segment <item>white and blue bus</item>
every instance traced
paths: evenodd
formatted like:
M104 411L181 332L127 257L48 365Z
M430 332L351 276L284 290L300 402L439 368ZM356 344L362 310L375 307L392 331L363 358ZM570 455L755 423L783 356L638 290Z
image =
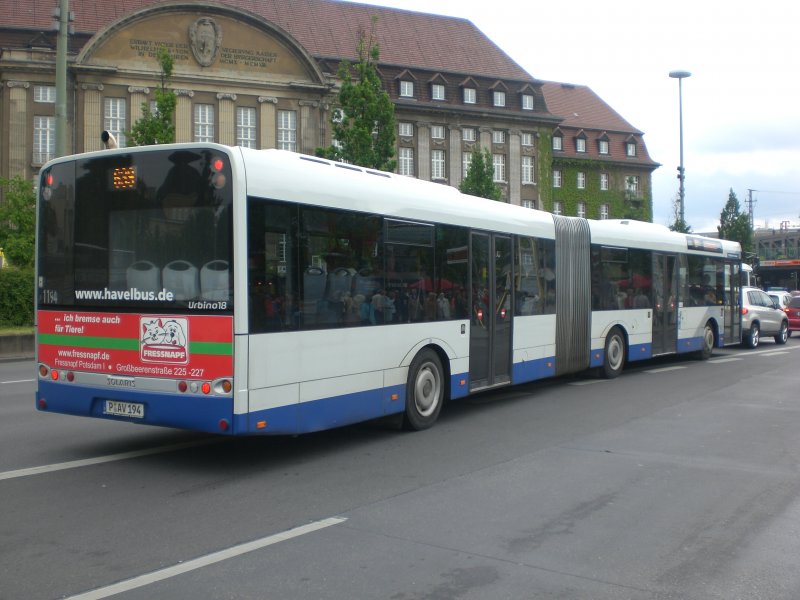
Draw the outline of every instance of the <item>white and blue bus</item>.
M706 359L715 348L740 341L740 248L737 243L672 232L662 226L626 220L592 220L562 216L464 195L451 187L278 150L254 150L210 144L180 144L104 151L56 159L42 168L38 204L37 273L38 410L229 434L299 434L396 414L412 429L426 429L436 421L444 402L484 390L594 369L604 377L617 377L626 363L684 352Z

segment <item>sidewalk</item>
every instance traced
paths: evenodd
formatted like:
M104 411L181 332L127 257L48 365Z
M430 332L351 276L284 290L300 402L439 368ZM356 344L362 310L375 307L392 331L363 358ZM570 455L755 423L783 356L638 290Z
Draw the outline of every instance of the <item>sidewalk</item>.
M33 334L19 334L15 335L6 335L0 336L0 360L17 360L32 359L35 355L35 351L34 338Z

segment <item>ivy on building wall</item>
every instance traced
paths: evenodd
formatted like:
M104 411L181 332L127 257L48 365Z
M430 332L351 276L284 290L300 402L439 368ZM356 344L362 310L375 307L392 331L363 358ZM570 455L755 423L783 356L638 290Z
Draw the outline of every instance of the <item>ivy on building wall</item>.
M561 214L567 216L576 216L579 202L586 203L586 218L599 219L601 205L608 205L609 211L608 218L613 219L629 218L646 221L652 221L652 195L649 185L650 181L645 172L637 173L639 177L639 190L634 193L627 190L626 179L631 176L630 169L623 169L615 165L588 159L553 157L550 162L551 171L548 175L550 192L548 200L542 204L546 210L553 211L555 201L561 203ZM561 170L561 187L553 188L552 170ZM609 177L608 190L600 190L600 173L607 173ZM585 187L578 190L578 175L581 172L585 174Z

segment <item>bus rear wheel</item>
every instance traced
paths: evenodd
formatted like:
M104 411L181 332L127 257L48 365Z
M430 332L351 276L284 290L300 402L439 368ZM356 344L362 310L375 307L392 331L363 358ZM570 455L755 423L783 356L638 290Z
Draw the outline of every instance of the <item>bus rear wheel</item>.
M601 373L603 377L609 379L618 377L622 372L625 362L625 354L626 346L624 336L620 328L616 327L611 330L606 339L604 353L603 365L601 368Z
M406 429L421 430L429 428L436 422L442 407L445 392L444 373L441 362L436 352L430 349L424 349L415 357L410 366L407 383L404 422Z
M710 323L706 323L703 333L701 350L698 353L698 357L702 360L708 360L712 355L715 343L715 336L713 328Z

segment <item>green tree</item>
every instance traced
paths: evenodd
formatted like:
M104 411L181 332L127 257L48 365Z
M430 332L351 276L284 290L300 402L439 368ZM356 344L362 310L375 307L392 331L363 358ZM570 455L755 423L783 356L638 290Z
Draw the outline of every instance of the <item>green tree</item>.
M138 146L169 143L175 142L175 130L174 117L177 100L175 92L168 87L172 76L174 65L173 59L165 47L161 45L156 53L161 68L160 87L155 90L155 110L151 111L148 101L142 104L142 115L133 126L127 137L132 145Z
M720 225L717 227L720 238L739 242L743 252L752 252L753 236L748 215L742 212L737 196L731 188L728 199L720 215Z
M384 171L393 171L397 162L393 159L395 152L395 122L394 107L388 93L383 89L377 67L380 54L380 49L374 35L376 20L373 16L370 35L360 32L357 47L358 62L354 64L344 60L339 66L338 75L341 82L337 104L332 112L332 133L335 143L327 148L317 148L316 154L323 157Z
M492 157L488 149L481 150L479 146L472 154L469 166L466 175L459 186L459 190L463 193L497 201L501 200L502 194L502 190L494 181L494 170L492 162Z
M18 176L10 179L0 177L0 186L4 191L4 200L0 202L0 246L9 262L18 267L32 267L34 263L35 233L35 207L36 201L34 189L32 182Z

